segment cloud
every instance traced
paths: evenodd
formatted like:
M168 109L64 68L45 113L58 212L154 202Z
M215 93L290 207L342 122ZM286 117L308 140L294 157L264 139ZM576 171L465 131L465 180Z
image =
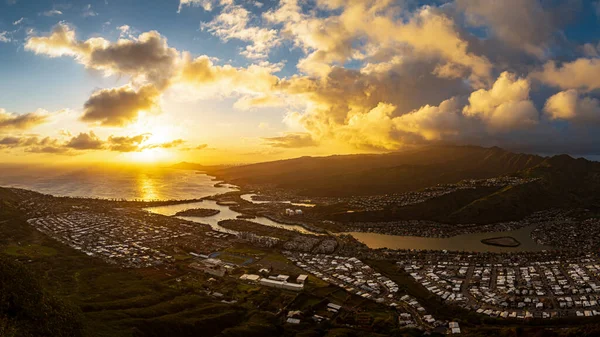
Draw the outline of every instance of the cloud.
M142 134L135 136L119 136L121 137L110 136L107 141L109 150L113 151L122 152L136 152L141 150L141 144L145 142L150 136L150 134Z
M198 151L207 149L208 145L209 144L200 144L200 145L192 147L182 147L181 146L180 151Z
M136 91L131 86L127 85L122 87L111 89L103 89L95 92L84 104L84 111L81 120L86 122L99 124L105 126L123 126L137 120L140 112L145 111L149 112L159 109L158 105L159 91L151 85L145 86Z
M41 15L49 17L61 15L64 13L62 11L54 9L53 9L40 13L40 15Z
M83 8L82 15L84 17L93 17L98 15L99 14L92 10L92 7L90 3Z
M134 136L110 136L106 142L110 151L123 152L138 152L149 149L157 149L155 148L170 149L177 148L185 144L185 140L181 139L176 139L168 142L160 143L148 143L148 141L152 135L150 134L141 134Z
M272 147L287 148L295 148L312 147L317 145L317 143L312 137L309 133L288 133L283 136L277 137L272 137L262 138L265 144Z
M184 6L190 6L201 7L206 11L211 11L217 2L217 0L180 0L180 3L178 9L178 13L181 11Z
M580 95L578 91L574 89L560 92L550 97L546 102L544 109L551 119L571 121L579 125L587 125L591 124L596 125L600 124L600 100L590 97Z
M145 147L145 148L149 149L158 148L162 148L167 149L179 147L185 143L185 140L181 139L177 139L172 141L163 143L154 144L150 144Z
M25 152L38 153L44 153L61 154L68 153L69 149L67 148L56 139L48 137L40 138L37 136L5 136L0 139L0 149L9 149L22 148Z
M20 25L25 19L26 18L22 17L21 18L13 22L13 25Z
M120 31L120 38L128 37L132 37L131 32L131 27L128 25L123 25L116 28Z
M600 73L600 59L596 58L580 58L573 61L564 63L559 67L555 61L549 61L544 65L542 70L532 72L531 77L540 81L545 84L563 89L580 89L586 91L594 90L600 88L600 76L596 75Z
M31 136L15 135L0 135L0 149L21 149L25 152L40 153L49 153L75 155L91 151L137 152L149 149L172 149L189 150L185 148L180 148L186 142L182 139L176 139L171 141L160 143L148 143L152 134L143 134L132 136L117 136L111 135L105 140L100 139L93 131L80 133L73 137L70 132L61 130L60 134L65 137L69 137L65 142L59 139L48 137L41 138L36 135ZM196 149L203 149L207 145L199 145Z
M394 119L394 125L397 130L412 135L413 142L446 140L450 138L459 137L463 133L473 129L476 125L468 125L464 117L461 112L461 107L460 100L456 98L452 98L442 102L439 106L434 106L426 105ZM409 138L406 134L404 138Z
M73 137L70 141L65 144L66 147L78 150L96 150L104 148L104 142L99 139L92 131L88 133L81 133L77 136Z
M21 139L17 137L8 136L0 139L0 147L5 146L11 146L18 145L21 141Z
M484 26L489 27L489 33L500 40L535 56L539 58L544 58L550 42L557 28L557 23L552 12L543 7L541 1L535 0L515 0L493 1L463 0L456 0L456 7L466 15L468 24L478 27Z
M466 116L479 118L487 124L491 131L507 131L524 128L528 128L538 123L539 114L533 103L529 98L530 84L527 79L518 78L513 74L503 72L490 90L481 89L471 94L469 98L469 105L465 107L463 111Z
M277 30L252 26L249 25L253 14L240 5L236 5L232 2L224 7L221 13L214 17L211 22L202 23L201 27L226 42L232 39L237 39L251 43L242 50L241 54L252 59L262 59L267 57L271 49L281 44L281 39Z
M5 110L0 108L0 130L11 129L20 129L20 130L33 128L34 127L47 122L49 117L49 113L47 111L40 109L34 112L22 114L9 113Z
M72 56L78 55L79 53L83 53L83 46L76 40L75 31L66 24L61 22L54 27L51 34L47 36L31 36L26 40L25 49L35 52L37 54L43 54L52 57L58 57L67 55Z
M173 48L168 47L167 40L155 31L146 32L133 39L121 39L114 43L98 37L82 41L76 39L75 30L65 23L59 23L48 36L32 36L27 39L25 49L52 57L67 56L72 56L87 68L102 71L108 76L113 74L128 75L138 81L148 81L152 83L159 89L168 86L170 80L175 74L179 53Z
M251 65L246 68L238 68L228 65L220 66L213 63L210 58L204 55L194 58L188 53L184 51L181 63L181 69L178 77L174 82L194 88L198 91L212 89L214 93L218 93L224 95L233 93L252 94L259 94L271 92L276 84L279 82L279 78L271 73L279 69L272 66Z
M330 71L332 64L342 65L353 59L363 59L372 55L374 50L386 50L395 51L397 56L406 54L407 50L417 58L438 59L437 76L445 78L454 78L459 75L468 77L474 85L480 87L490 81L493 65L483 56L475 55L469 51L469 42L461 36L453 20L439 9L425 5L409 15L409 19L397 14L402 13L401 3L381 0L359 1L324 0L317 2L319 10L328 14L317 16L306 14L297 0L285 0L280 2L280 6L265 13L264 17L267 21L282 25L283 35L293 40L296 46L303 48L307 56L299 62L298 68L311 75L324 76Z
M281 69L276 65L266 63L237 68L229 65L215 65L208 56L202 55L194 58L187 52L181 53L167 44L167 40L156 31L145 32L136 37L130 37L113 42L97 37L82 41L77 39L75 31L70 25L61 22L53 28L52 32L44 36L30 36L25 44L25 48L36 53L53 57L70 56L87 68L102 71L106 75L131 76L132 83L123 87L99 90L92 95L85 104L82 120L106 126L122 126L136 119L141 110L159 110L158 101L164 91L174 86L191 91L195 97L232 95L233 93L245 95L258 95L270 91L279 79L271 73Z
M296 77L282 83L277 87L289 95L299 95L306 104L306 110L302 113L287 114L286 123L302 126L317 141L333 140L338 143L368 150L396 150L406 145L439 142L463 143L478 142L485 138L498 137L522 130L530 130L539 124L539 114L529 96L530 86L528 80L506 72L501 74L489 89L482 89L472 92L468 91L440 101L439 105L431 104L431 96L416 101L419 92L438 93L436 80L414 87L415 93L407 88L416 84L408 76L405 82L390 70L405 66L413 68L413 64L403 65L398 64L388 69L382 74L376 71L352 71L335 68L325 80L314 81L309 78ZM449 90L441 96L449 95Z
M2 31L1 33L0 31L0 42L5 43L7 43L12 41L11 37L9 37L10 33L11 32L6 31Z

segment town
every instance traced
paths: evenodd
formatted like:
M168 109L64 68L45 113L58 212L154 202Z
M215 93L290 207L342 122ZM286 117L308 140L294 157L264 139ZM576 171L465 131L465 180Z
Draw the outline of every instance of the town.
M303 213L289 208L289 204L267 202L254 204L239 198L241 193L229 193L212 197L220 203L231 203L232 209L244 210L243 218L220 221L218 225L228 230L221 233L202 223L202 216L193 221L151 213L138 207L116 207L101 201L79 204L76 199L55 199L20 192L28 198L21 206L29 215L28 223L36 229L65 244L86 254L126 268L171 268L181 260L189 271L282 291L307 292L315 281L336 287L348 293L387 308L395 313L398 327L453 333L460 333L459 316L454 320L437 318L426 310L427 302L423 303L384 273L363 262L364 259L389 261L395 265L399 273L404 273L417 285L446 305L454 306L496 319L552 319L566 317L590 317L600 315L600 258L590 252L597 248L593 240L577 241L583 234L576 224L582 210L547 210L534 213L521 220L483 225L452 225L418 220L374 223L349 223L345 229L402 235L445 238L467 233L486 231L510 231L530 226L534 227L531 236L537 243L563 249L559 252L517 252L502 254L434 251L372 250L351 236L328 233L306 234L280 227L269 227L253 221L256 214L263 216L270 214L274 220L283 215L292 225L307 220L310 226L318 225ZM220 253L242 244L278 252L298 270L283 266L267 269L259 256ZM485 184L526 183L530 181L499 180L463 182L461 186L471 188ZM290 311L286 324L300 324L305 318L295 311ZM331 302L327 309L333 314L345 309L345 304ZM594 232L600 222L592 218L584 221ZM327 317L316 313L311 319L319 322ZM437 193L444 190L437 187L424 193Z

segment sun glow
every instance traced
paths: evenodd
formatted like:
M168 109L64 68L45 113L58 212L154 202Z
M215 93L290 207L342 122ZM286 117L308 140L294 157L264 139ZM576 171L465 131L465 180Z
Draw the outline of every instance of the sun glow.
M132 135L144 134L148 137L139 144L140 151L128 153L127 156L130 161L141 163L152 163L163 162L175 159L177 150L176 148L164 148L160 146L177 140L177 132L173 126L162 124L155 117L142 114L137 122L131 126Z

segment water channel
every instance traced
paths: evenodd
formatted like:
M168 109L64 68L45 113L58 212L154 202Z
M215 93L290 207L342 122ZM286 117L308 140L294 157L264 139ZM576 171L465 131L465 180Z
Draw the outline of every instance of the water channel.
M205 201L198 202L174 205L155 207L146 208L147 211L168 216L174 216L177 212L189 209L199 208L216 209L221 212L213 216L203 217L177 217L181 219L209 225L216 231L234 234L238 232L230 230L218 225L220 221L225 220L236 219L241 213L231 210L229 206L222 205L218 205L216 201L212 200L203 200ZM290 225L279 223L264 217L257 217L253 219L248 220L262 225L289 230L297 231L304 234L315 234L299 225Z

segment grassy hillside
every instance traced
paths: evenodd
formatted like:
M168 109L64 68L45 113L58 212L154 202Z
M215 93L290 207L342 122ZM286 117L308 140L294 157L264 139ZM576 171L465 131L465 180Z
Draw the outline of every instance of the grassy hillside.
M214 174L236 184L270 184L278 187L296 190L306 196L338 196L383 194L405 192L444 183L451 183L470 178L487 178L512 173L535 166L542 162L544 158L534 155L516 154L497 148L445 146L432 146L402 152L374 155L356 155L321 157L307 157L263 163L209 170Z

